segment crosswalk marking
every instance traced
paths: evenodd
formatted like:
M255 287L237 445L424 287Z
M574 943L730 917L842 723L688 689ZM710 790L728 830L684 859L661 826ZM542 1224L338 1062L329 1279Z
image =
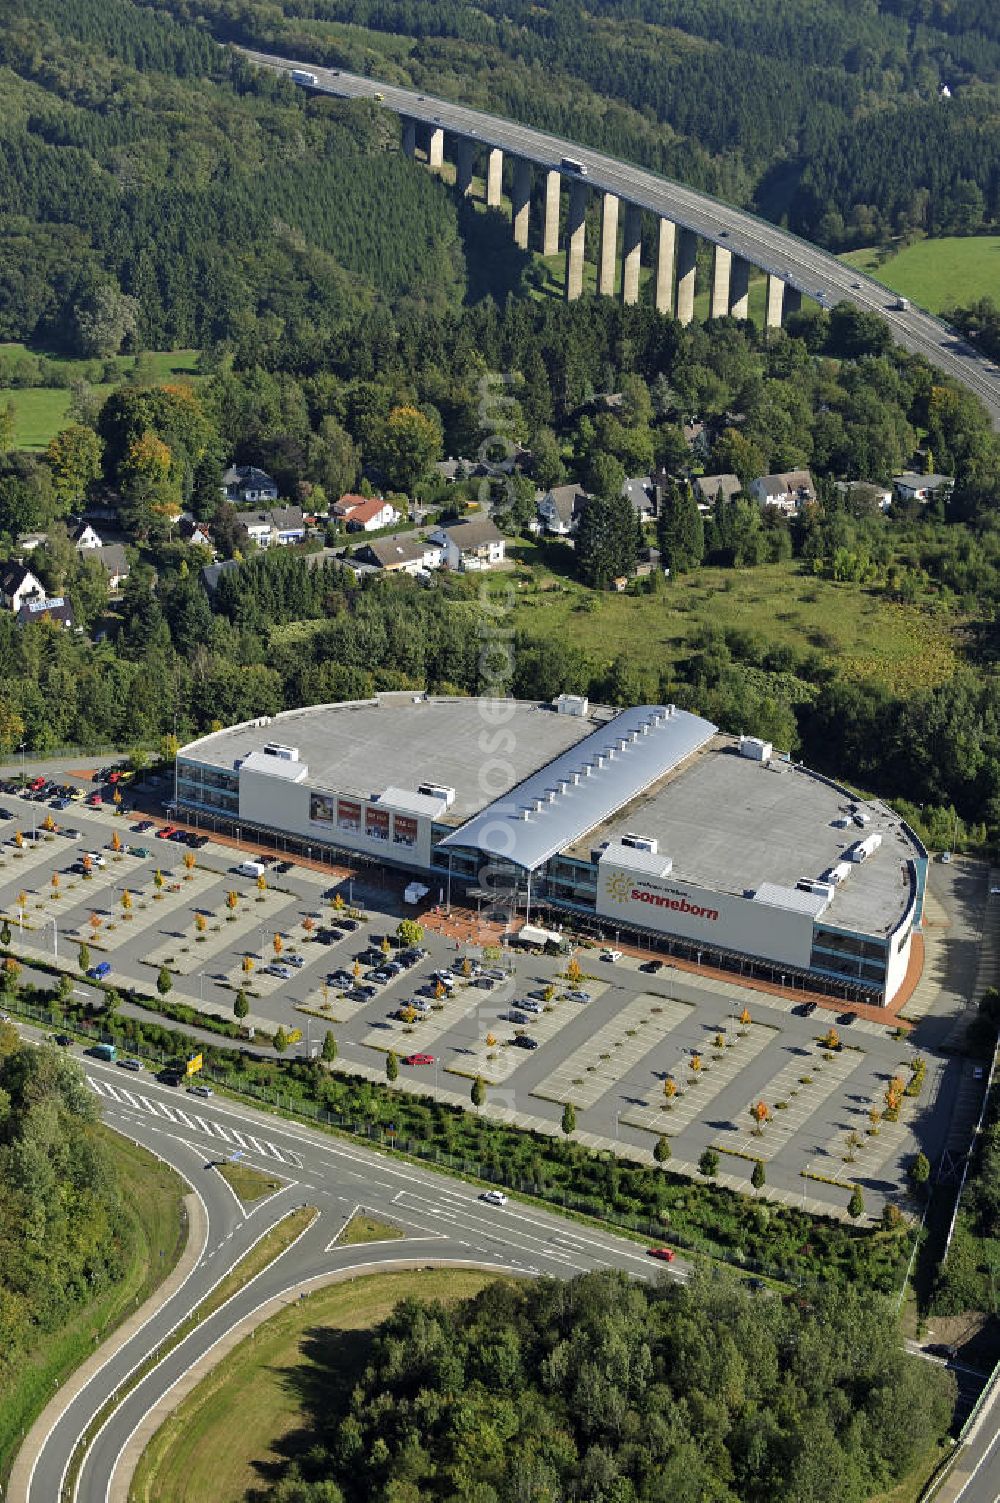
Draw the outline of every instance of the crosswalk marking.
M154 1117L162 1118L208 1137L217 1137L227 1146L237 1145L245 1151L253 1151L260 1157L290 1165L297 1169L302 1169L302 1160L299 1154L287 1148L280 1148L269 1140L242 1133L196 1114L189 1114L177 1106L131 1092L120 1085L88 1077L88 1083L98 1096Z

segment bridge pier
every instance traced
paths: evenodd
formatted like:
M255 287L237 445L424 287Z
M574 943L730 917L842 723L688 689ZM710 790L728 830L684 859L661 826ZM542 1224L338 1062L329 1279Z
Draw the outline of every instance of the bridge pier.
M786 284L784 290L782 318L786 319L790 314L800 311L802 303L802 294L800 290Z
M781 328L783 310L783 301L785 290L785 284L783 280L770 272L767 277L765 316L765 329Z
M681 324L686 325L693 322L697 255L697 236L693 231L683 228L680 231L677 257L678 267L676 307L676 317Z
M673 222L660 217L658 228L657 251L654 272L654 305L658 312L668 314L672 313L674 304L673 291L676 228Z
M443 166L444 143L444 131L442 127L432 127L429 132L428 145L428 164L431 168L439 169Z
M623 237L622 301L626 306L638 303L640 286L642 212L638 205L628 203L626 208Z
M749 315L749 291L750 263L740 256L733 258L729 300L729 315L735 319L746 320Z
M532 178L532 168L530 162L519 158L515 163L512 193L512 225L515 244L522 250L527 250L529 242L529 224Z
M619 200L617 196L605 191L602 196L601 215L601 225L598 264L597 290L600 295L614 296L617 265L617 244Z
M561 174L555 170L550 170L546 173L543 227L543 243L542 252L543 256L553 256L558 252L558 245L561 193Z
M457 150L456 179L457 190L461 196L469 196L472 189L474 154L474 143L468 137L462 137L458 139Z
M714 252L713 272L710 305L710 315L712 319L724 317L728 314L732 263L732 254L727 248L716 244Z
M416 149L416 123L411 119L404 118L402 122L402 150L405 157L414 158Z
M503 151L499 148L493 148L488 151L486 181L486 203L488 207L499 207L501 203L502 185Z
M565 296L567 301L577 300L582 293L585 246L585 215L587 199L587 189L583 183L575 180L570 183L569 211L567 229Z

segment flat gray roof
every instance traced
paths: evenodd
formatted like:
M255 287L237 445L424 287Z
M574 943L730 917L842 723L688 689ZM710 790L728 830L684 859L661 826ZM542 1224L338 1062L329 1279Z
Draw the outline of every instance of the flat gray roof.
M911 892L902 865L922 854L906 833L900 818L878 803L862 803L809 770L781 760L763 764L739 755L735 739L719 735L672 774L667 774L570 849L572 854L586 858L605 840L616 844L627 831L657 839L659 855L673 860L672 876L719 891L740 895L768 883L791 888L802 878L820 879L857 841L874 832L882 834L882 846L865 863L855 865L820 918L821 924L884 937L897 926L907 907ZM834 825L858 802L871 817L866 827Z
M283 713L260 725L253 722L216 732L182 748L178 758L232 771L235 762L273 742L298 748L300 762L308 765L308 786L365 799L389 787L414 791L420 783L431 782L456 789L456 799L441 821L457 825L472 817L503 792L567 750L610 718L610 710L592 706L589 718L558 713L546 703L424 696L413 693L387 693L367 701L308 707Z
M713 736L717 728L709 721L673 706L644 705L624 710L602 726L590 727L591 735L519 784L511 795L496 800L462 828L448 835L440 844L443 848L472 848L509 861L531 872L634 799L636 795L681 763Z

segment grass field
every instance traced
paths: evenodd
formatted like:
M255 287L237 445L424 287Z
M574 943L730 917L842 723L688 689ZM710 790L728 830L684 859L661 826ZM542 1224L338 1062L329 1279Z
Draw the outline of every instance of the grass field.
M216 1164L217 1171L227 1182L241 1201L250 1204L280 1189L282 1181L266 1174L248 1165L223 1161Z
M121 1281L84 1309L57 1332L38 1338L29 1361L20 1366L15 1389L0 1392L0 1480L5 1481L20 1439L49 1400L55 1388L90 1355L95 1346L140 1305L173 1268L186 1236L180 1216L184 1186L174 1172L137 1146L102 1128L98 1129L116 1163L125 1189L125 1204L134 1230L131 1257Z
M954 623L923 608L899 605L852 585L823 580L804 572L797 561L762 566L746 572L709 568L666 582L656 595L609 594L598 598L561 572L562 545L518 544L513 551L533 568L530 576L522 573L516 588L515 625L536 637L560 640L581 649L598 668L621 653L638 667L662 671L688 655L692 639L706 626L737 627L755 634L768 644L787 644L803 650L811 646L834 658L842 676L859 681L885 684L900 692L938 684L951 676L958 662Z
M306 1348L315 1343L329 1344L345 1333L365 1331L383 1320L401 1299L412 1297L454 1301L474 1295L490 1277L477 1271L441 1269L366 1276L328 1288L286 1308L263 1325L194 1390L159 1431L141 1460L130 1495L132 1503L244 1503L250 1489L259 1488L308 1430L310 1416L303 1390L307 1387L310 1363ZM364 1361L365 1342L355 1337L345 1351L356 1364Z
M1000 236L946 237L919 241L879 264L877 251L868 249L847 253L841 259L876 278L884 284L934 312L958 304L964 304L985 296L1000 298Z
M0 390L0 402L12 401L15 409L15 446L21 449L41 449L66 424L72 393L69 388L27 387L18 389ZM142 357L143 367L153 381L164 381L177 376L196 378L199 353L196 349L171 352L150 352ZM66 372L69 379L81 378L92 362L48 355L45 357ZM119 356L116 362L123 376L135 367L135 357ZM115 388L112 383L102 383L91 388L103 398ZM0 352L24 349L24 345L0 344Z
M350 1219L337 1238L338 1245L351 1245L397 1239L403 1236L402 1230L397 1226L377 1219L362 1212L356 1212Z

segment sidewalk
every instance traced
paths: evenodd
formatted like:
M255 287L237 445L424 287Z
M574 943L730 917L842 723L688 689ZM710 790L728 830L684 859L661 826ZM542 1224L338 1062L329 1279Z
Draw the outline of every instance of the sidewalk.
M201 1200L193 1193L183 1198L188 1229L187 1242L176 1265L140 1308L124 1321L92 1355L70 1375L39 1416L25 1437L13 1464L6 1494L7 1503L28 1503L28 1494L35 1461L42 1451L50 1433L64 1412L99 1371L128 1343L183 1284L201 1259L207 1238L208 1226Z

